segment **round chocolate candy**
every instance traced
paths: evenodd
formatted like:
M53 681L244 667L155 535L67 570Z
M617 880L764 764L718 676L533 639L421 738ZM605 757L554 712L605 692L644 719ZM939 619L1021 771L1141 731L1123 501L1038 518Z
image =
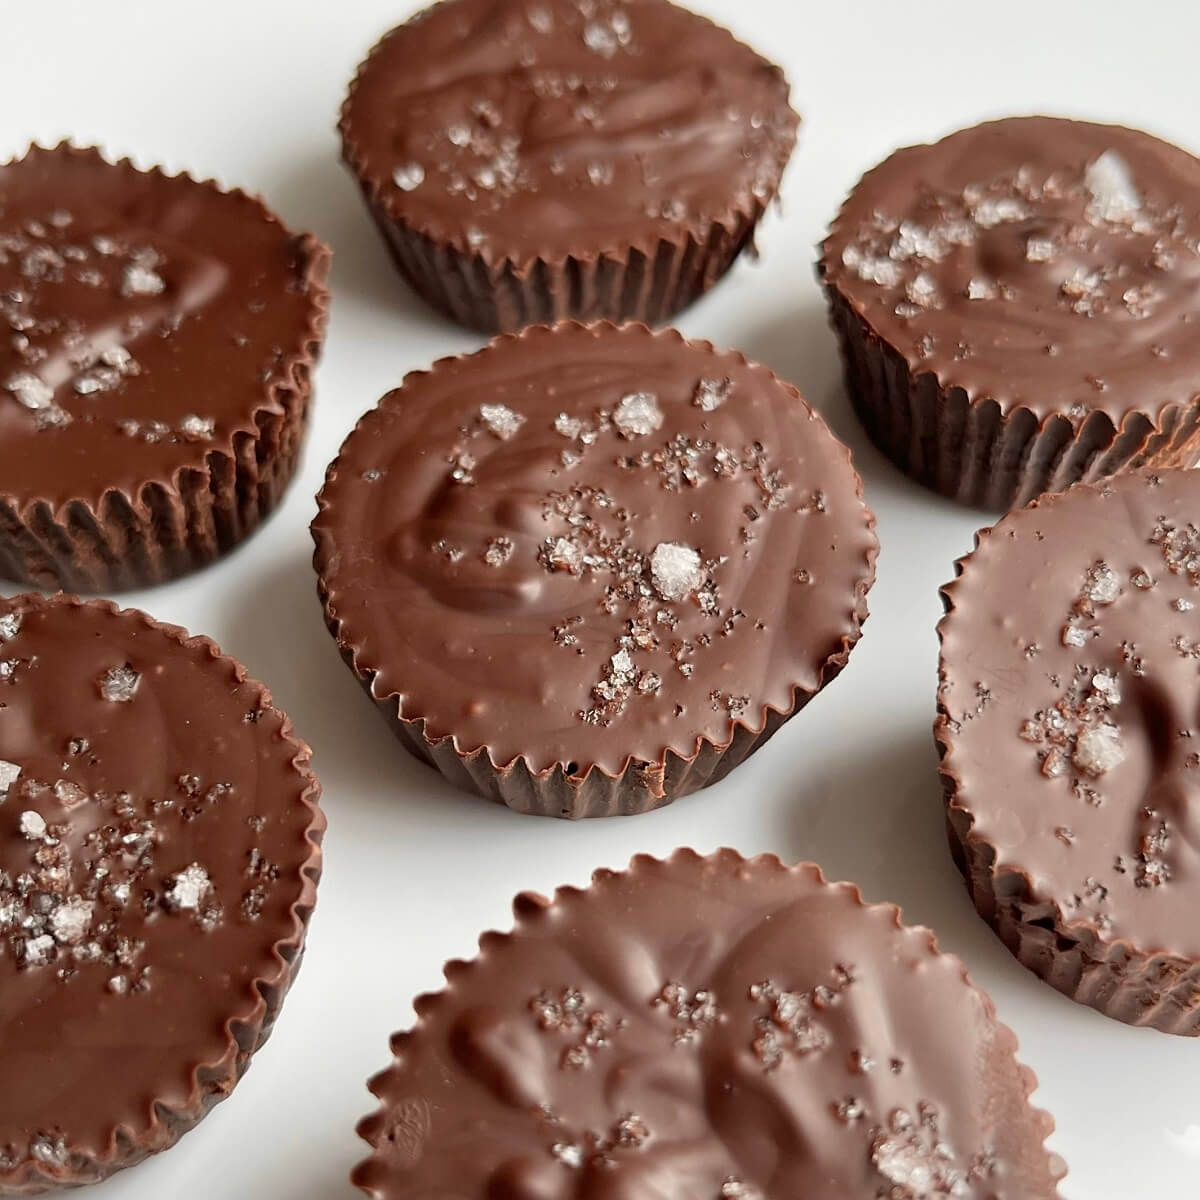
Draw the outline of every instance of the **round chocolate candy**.
M985 507L1017 506L1038 493L1136 468L1192 465L1200 454L1200 341L1195 297L1200 278L1200 161L1176 147L1133 129L1041 117L1000 120L958 132L935 144L901 149L862 178L838 215L823 248L820 270L842 346L848 390L872 438L908 475L950 496Z
M0 599L0 1195L25 1194L92 1182L171 1145L232 1090L269 1033L298 966L320 871L322 820L308 752L263 688L209 641L157 623L142 613L61 596Z
M499 339L485 350L410 376L359 423L330 469L313 529L328 623L349 663L410 748L454 780L523 811L572 816L642 811L722 777L841 670L860 634L877 548L874 525L847 451L793 388L738 355L637 326L566 324Z
M495 331L568 317L664 321L713 285L743 250L777 188L794 146L798 122L782 72L717 25L665 0L444 0L385 35L362 65L342 111L343 153L402 273L426 300L464 325Z
M105 161L98 152L63 144L0 166L0 321L10 332L0 343L0 573L12 579L80 591L106 591L161 582L211 561L250 534L279 500L294 471L307 422L313 365L322 341L328 295L323 285L330 251L310 236L291 235L257 199L192 179Z
M418 1024L393 1038L394 1063L370 1083L382 1107L359 1126L374 1152L353 1173L353 1181L374 1200L450 1195L462 1200L624 1200L628 1198L887 1200L1052 1200L1064 1167L1043 1146L1053 1122L1028 1104L1034 1076L1015 1060L1016 1040L955 958L939 952L929 931L902 926L894 906L866 906L853 885L826 883L815 866L784 867L774 856L745 860L728 849L705 859L683 850L665 862L639 856L624 873L598 872L590 889L561 888L552 902L529 894L518 899L514 932L485 934L476 960L447 964L445 990L417 999Z
M1200 607L1200 476L1188 471L1131 475L1045 497L980 535L977 550L959 563L960 578L945 589L938 727L952 847L978 908L1021 962L1063 992L1120 1020L1182 1034L1200 1034L1200 938L1194 916L1200 889L1200 852L1195 815L1200 793Z

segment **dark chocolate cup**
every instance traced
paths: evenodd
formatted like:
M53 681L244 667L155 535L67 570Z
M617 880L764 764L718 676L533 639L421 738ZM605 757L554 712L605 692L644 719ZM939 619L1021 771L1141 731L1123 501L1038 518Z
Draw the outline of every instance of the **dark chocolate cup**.
M956 501L986 509L1005 510L1022 505L1038 495L1138 468L1190 467L1200 460L1200 396L1183 406L1170 405L1157 413L1131 413L1118 428L1107 414L1095 410L1080 421L1055 413L1043 420L1021 405L1005 410L991 397L974 397L961 387L944 387L933 373L913 371L903 356L882 338L828 278L822 265L819 269L839 344L846 390L872 442L904 473L921 484Z
M284 1001L302 965L308 924L315 906L317 889L322 872L326 819L320 804L321 787L311 768L311 748L296 736L288 717L283 713L280 733L295 756L291 760L303 784L301 800L311 815L305 834L308 845L307 858L300 870L301 892L291 907L292 928L274 944L272 971L251 981L259 999L252 1010L235 1015L226 1022L227 1048L219 1060L193 1065L191 1094L182 1103L151 1097L147 1107L149 1123L138 1130L115 1125L103 1153L88 1153L66 1140L63 1161L51 1163L28 1157L13 1160L0 1153L0 1195L33 1195L98 1182L170 1147L199 1123L216 1104L228 1097L249 1067L253 1055L269 1038ZM232 687L249 684L260 709L275 708L270 691L262 684L249 679L247 669L206 637L192 636L184 629L157 621L138 610L122 609L107 601L58 594L48 597L33 595L16 598L25 605L85 607L136 618L150 636L159 636L201 653L228 673Z
M674 237L634 240L619 249L594 250L584 245L569 255L533 256L524 261L494 260L471 249L461 237L454 241L434 236L408 221L393 202L394 191L368 164L350 117L355 91L376 54L391 35L386 33L361 62L341 108L338 127L342 142L342 159L359 185L366 206L401 276L427 304L461 326L491 334L514 332L526 326L567 320L637 321L652 326L664 324L705 294L727 273L744 250L753 248L754 231L779 190L783 168L763 177L758 196L746 207L731 202L726 212L700 225L681 226Z
M381 1200L398 1195L385 1180L390 1163L404 1163L410 1146L420 1153L420 1121L422 1098L410 1098L396 1106L394 1094L406 1084L405 1059L413 1042L421 1038L425 1025L446 1006L453 1006L475 972L486 968L510 941L537 936L557 921L569 920L571 906L587 903L590 894L628 878L651 884L657 879L670 879L673 871L727 873L749 880L787 874L837 898L849 908L881 917L910 943L913 970L919 958L950 959L959 967L963 986L979 993L987 1020L994 1022L995 1042L992 1049L996 1059L1016 1060L1019 1045L1015 1034L998 1019L992 998L977 988L963 964L940 948L933 931L903 924L901 910L893 904L868 904L855 884L828 881L817 863L805 862L790 866L773 853L747 857L727 847L706 856L682 847L663 860L643 853L634 857L623 871L601 870L594 872L590 888L561 887L551 899L535 893L520 893L512 903L515 926L511 932L487 932L479 938L480 955L469 961L453 960L445 965L446 986L441 990L415 998L416 1025L391 1037L392 1064L368 1080L368 1087L383 1106L359 1121L356 1132L371 1148L372 1156L359 1163L351 1173L350 1181L366 1194ZM1027 1103L1039 1084L1033 1069L1016 1062L1020 1104L1026 1108L1034 1136L1042 1143L1055 1131L1052 1115ZM1057 1154L1047 1154L1047 1169L1053 1197L1068 1168Z
M98 497L82 495L60 504L38 497L12 495L0 479L0 575L16 582L86 593L107 592L157 585L210 564L249 537L280 502L298 466L307 428L314 367L321 352L330 304L326 283L332 252L315 237L304 233L295 239L304 263L303 278L311 302L308 326L294 345L283 347L279 371L264 385L261 406L247 416L253 425L207 447L202 459L163 478L148 478L134 491L112 487ZM144 172L126 158L111 167L131 174L188 179L199 190L239 200L268 222L279 221L261 201L237 189L225 191L213 181L196 181L185 173L173 177L156 167ZM62 143L54 152L95 158L98 152Z
M1031 875L1015 866L998 867L995 847L976 833L969 798L962 794L961 780L946 760L951 749L953 718L941 697L948 675L944 661L939 663L939 697L934 725L950 852L978 912L1022 965L1067 997L1125 1023L1186 1036L1200 1036L1200 962L1159 950L1141 949L1125 939L1105 937L1095 923L1077 917L1068 919L1058 904L1037 897ZM953 582L940 590L946 615L938 625L939 643L947 617L955 610ZM955 562L956 578L962 575L969 554ZM985 530L976 535L976 548L991 532Z
M863 558L861 575L854 594L851 630L821 665L815 690L793 686L790 706L785 710L762 705L755 723L732 719L727 739L718 742L698 735L692 752L684 756L667 747L654 761L628 758L621 772L614 775L595 763L558 763L539 771L522 757L498 763L487 746L463 748L454 736L429 737L421 713L405 712L398 696L375 694L376 668L363 661L358 646L335 612L326 576L336 562L338 548L322 525L321 514L330 506L323 491L317 495L319 514L312 527L317 585L327 626L348 666L407 750L455 784L524 814L568 818L632 815L656 809L720 780L757 750L845 668L869 612L866 596L874 582L878 543L874 540L875 516L865 504L862 482L844 445L835 442L856 482L856 492L873 545ZM770 373L798 407L810 408L796 388ZM496 340L529 338L548 332L545 326L533 326ZM644 336L683 338L679 333L640 328ZM327 469L326 486L338 475L340 456ZM712 343L693 343L716 355Z

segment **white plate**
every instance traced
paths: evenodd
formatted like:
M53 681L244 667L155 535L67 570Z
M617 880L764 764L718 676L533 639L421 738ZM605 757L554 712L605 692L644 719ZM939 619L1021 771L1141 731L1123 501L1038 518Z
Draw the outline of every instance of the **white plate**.
M1021 970L974 914L946 850L931 734L940 586L984 519L910 485L869 446L846 404L813 275L814 246L850 184L889 149L1006 112L1047 111L1125 121L1200 149L1200 95L1195 86L1200 6L1172 1L970 4L957 0L858 0L816 5L787 0L693 0L787 67L806 126L785 186L785 218L771 217L761 234L762 263L746 263L679 322L685 333L740 347L796 382L854 449L884 545L864 638L844 675L730 780L651 816L581 824L525 819L453 790L402 752L343 665L323 625L314 587L307 527L324 467L359 414L410 370L480 343L426 311L398 281L338 159L334 125L347 80L368 46L409 8L375 0L212 0L184 3L10 0L4 7L0 73L0 157L64 135L260 192L293 226L312 229L335 246L334 309L305 467L278 516L239 553L195 578L122 599L216 639L270 686L314 749L330 822L325 875L304 969L271 1040L238 1090L175 1149L93 1190L96 1200L350 1200L347 1170L363 1153L352 1126L371 1105L363 1081L387 1061L387 1033L409 1022L413 994L438 987L444 959L471 954L477 932L509 923L509 897L518 890L584 882L592 869L686 844L817 859L832 877L856 879L869 898L899 901L909 920L929 923L991 993L1042 1082L1035 1099L1058 1118L1053 1144L1072 1167L1063 1194L1073 1200L1180 1200L1200 1193L1200 1044L1125 1027L1069 1002Z

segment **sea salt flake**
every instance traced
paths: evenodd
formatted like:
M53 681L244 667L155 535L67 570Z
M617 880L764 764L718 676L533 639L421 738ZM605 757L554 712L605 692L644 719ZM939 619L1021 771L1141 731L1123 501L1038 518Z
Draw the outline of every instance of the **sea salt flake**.
M7 642L16 637L20 629L21 623L21 616L16 613L7 613L0 616L0 642Z
M1075 625L1065 625L1062 631L1061 639L1064 646L1078 648L1085 646L1090 641L1091 635L1087 630Z
M120 288L121 295L127 298L138 296L153 296L161 294L167 286L161 276L143 264L133 261L124 268Z
M421 185L425 179L425 169L420 163L411 162L396 167L393 172L393 181L396 187L405 192L411 192Z
M676 543L664 542L657 545L651 555L650 564L651 580L657 592L666 601L681 601L699 589L705 580L699 553L694 548Z
M1041 263L1051 261L1055 252L1055 243L1049 238L1032 235L1026 239L1026 261L1033 263Z
M50 924L53 935L60 944L74 945L83 940L91 925L94 907L93 902L78 896L73 896L55 909L50 918Z
M985 198L972 208L972 219L980 228L989 229L1001 224L1023 220L1029 215L1028 210L1022 201L1014 197Z
M909 301L922 310L936 305L938 298L937 286L935 280L927 273L921 272L906 286L906 295Z
M53 404L54 390L37 376L29 372L19 372L9 377L4 386L25 407L34 411L47 408Z
M484 561L488 566L497 567L504 565L511 557L515 548L512 539L504 536L497 536L488 539L484 553Z
M968 282L965 294L969 300L987 300L996 298L997 290L993 282L987 279L976 277Z
M583 40L588 49L606 58L612 58L617 52L620 45L617 34L610 24L606 24L598 21L593 21L586 25L583 32Z
M584 1159L584 1152L582 1147L573 1143L554 1143L551 1148L551 1153L558 1161L571 1168L578 1168L582 1166Z
M470 129L466 124L456 123L448 127L446 133L447 138L455 147L463 148L469 145L471 141L471 133Z
M706 412L714 411L723 405L729 398L733 387L732 380L726 377L722 379L703 378L697 384L693 397L693 404L698 408Z
M47 831L47 824L44 818L37 812L33 810L26 810L20 814L18 825L20 833L27 839L33 841L40 841L45 838Z
M179 910L194 910L199 908L202 900L213 888L206 870L198 864L193 863L175 876L165 894L168 904L173 908Z
M126 703L132 701L140 683L141 674L126 664L118 667L111 668L99 679L99 688L102 698L108 701Z
M562 436L573 439L579 437L584 429L584 422L578 418L572 417L564 412L557 415L554 424L554 430Z
M1120 595L1121 591L1119 579L1116 572L1106 563L1098 562L1088 570L1083 595L1094 604L1103 605L1112 604Z
M1130 223L1141 211L1143 200L1136 187L1129 164L1115 151L1107 150L1088 166L1084 175L1084 184L1091 197L1089 215L1114 223Z
M1120 732L1114 725L1103 724L1084 730L1077 738L1072 760L1076 767L1090 776L1099 777L1120 764L1126 757L1120 741Z
M525 422L525 417L503 404L485 404L480 406L479 415L481 420L490 431L501 440L507 440L514 436Z
M87 801L87 793L80 785L68 780L58 780L53 788L56 798L63 807L69 811L79 807Z
M9 791L21 774L21 767L17 764L4 760L0 760L0 804L5 800Z
M655 394L646 392L638 392L625 395L618 404L613 414L613 422L620 434L626 438L649 435L663 426L664 417Z
M213 418L204 418L190 413L182 419L179 425L179 432L187 441L198 441L209 440L214 436L215 428L215 422Z
M50 935L42 934L26 940L22 948L21 961L22 966L27 967L45 966L53 960L56 948L54 939Z

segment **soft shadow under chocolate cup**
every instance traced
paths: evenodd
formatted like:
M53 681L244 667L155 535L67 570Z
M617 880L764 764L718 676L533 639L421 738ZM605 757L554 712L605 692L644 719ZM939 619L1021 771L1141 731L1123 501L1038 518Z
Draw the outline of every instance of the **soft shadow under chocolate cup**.
M853 884L829 884L811 863L788 868L772 855L747 860L727 849L705 858L681 849L665 862L641 855L623 872L598 871L589 889L560 888L552 900L529 894L517 897L513 932L484 934L474 961L447 963L445 989L416 999L417 1024L391 1040L395 1061L369 1084L382 1107L358 1126L374 1152L354 1170L352 1181L375 1200L448 1195L464 1200L659 1197L758 1200L960 1197L966 1200L1053 1200L1065 1168L1043 1145L1054 1122L1028 1103L1035 1077L1015 1059L1016 1041L956 958L940 952L929 930L903 926L894 905L865 905Z
M871 438L908 476L954 499L993 510L1019 506L1038 494L1136 469L1190 466L1200 457L1200 344L1196 298L1200 280L1200 162L1180 149L1133 129L1042 117L1000 120L956 133L938 143L901 149L861 179L837 217L822 248L819 270L839 338L848 392Z
M952 851L977 907L1020 962L1065 994L1121 1021L1194 1037L1200 1032L1200 847L1195 816L1200 798L1200 606L1200 473L1135 474L1045 497L980 534L975 551L959 562L957 580L945 588L937 727Z
M360 66L340 118L343 155L401 273L425 301L463 325L494 333L566 318L664 322L715 284L753 239L754 230L777 191L795 142L798 122L782 72L714 23L663 0L598 0L585 6L569 0L443 0L386 35Z
M137 612L62 595L0 598L0 1195L23 1195L95 1182L171 1145L231 1092L268 1036L298 969L321 868L322 817L308 750L265 689L212 643Z
M313 526L316 567L328 625L346 660L408 747L452 781L524 812L575 817L643 812L719 779L763 743L842 669L859 637L879 544L848 452L794 388L738 354L641 326L564 324L501 337L476 355L439 361L429 372L412 374L359 422L329 470Z
M207 564L247 538L279 501L296 468L307 424L312 370L323 340L329 250L313 237L290 233L256 198L193 179L106 161L98 151L63 144L0 166L0 320L12 332L0 342L0 575L43 587L95 592L153 585Z

